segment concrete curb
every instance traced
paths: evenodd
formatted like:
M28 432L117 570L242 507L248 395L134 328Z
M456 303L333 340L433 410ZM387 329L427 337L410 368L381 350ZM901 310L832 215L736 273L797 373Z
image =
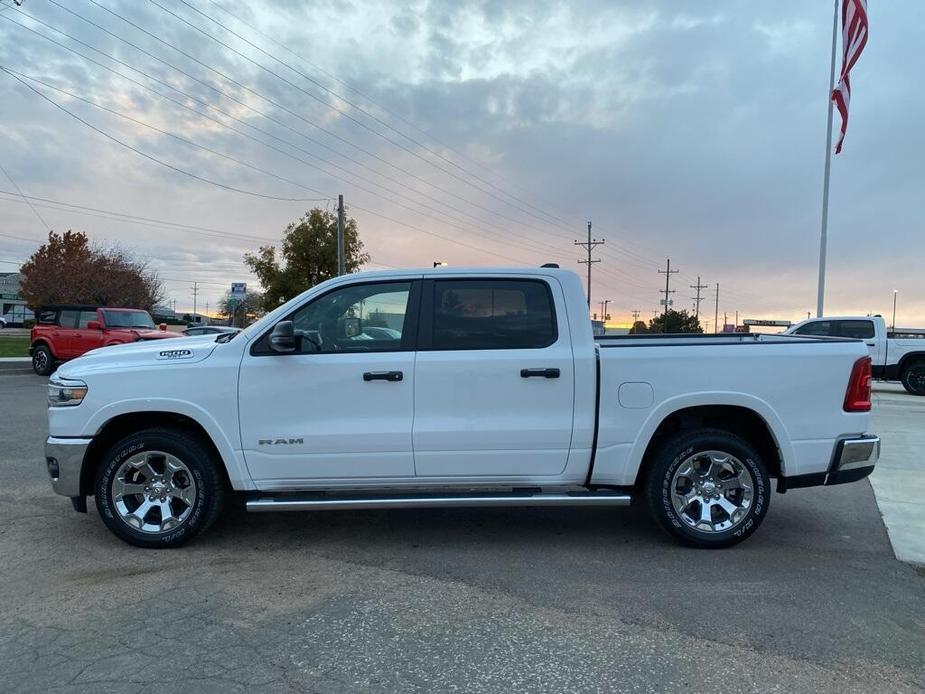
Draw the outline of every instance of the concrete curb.
M4 357L0 359L0 372L17 371L31 371L31 358L27 357Z

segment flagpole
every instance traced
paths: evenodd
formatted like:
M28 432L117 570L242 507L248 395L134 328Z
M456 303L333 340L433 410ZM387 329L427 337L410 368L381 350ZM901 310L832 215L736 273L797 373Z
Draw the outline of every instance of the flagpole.
M833 102L831 97L834 90L839 0L834 0L834 6L829 90L827 94L828 106L824 183L822 209L817 304L817 317L823 317L825 284L827 232L830 176L832 149Z

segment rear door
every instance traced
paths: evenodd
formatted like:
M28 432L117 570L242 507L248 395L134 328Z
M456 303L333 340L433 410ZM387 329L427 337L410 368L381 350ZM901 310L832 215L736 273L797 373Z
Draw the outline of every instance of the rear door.
M67 359L74 358L83 352L78 351L76 335L77 331L77 324L80 312L78 310L64 309L59 311L58 317L57 326L53 331L53 336L55 348L55 354L58 358Z
M574 364L567 319L557 308L565 305L559 282L542 278L499 277L492 279L450 278L424 281L414 392L415 410L413 437L416 474L421 477L528 477L560 474L566 466L571 440L574 403Z

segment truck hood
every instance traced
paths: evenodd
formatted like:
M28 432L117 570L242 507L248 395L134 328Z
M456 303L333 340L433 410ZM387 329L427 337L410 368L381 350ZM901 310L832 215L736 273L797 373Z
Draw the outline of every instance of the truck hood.
M217 335L198 336L135 342L98 348L62 365L56 372L61 378L82 378L93 373L104 371L109 372L141 367L162 366L167 368L175 364L188 364L202 361L210 355L218 345L215 340Z

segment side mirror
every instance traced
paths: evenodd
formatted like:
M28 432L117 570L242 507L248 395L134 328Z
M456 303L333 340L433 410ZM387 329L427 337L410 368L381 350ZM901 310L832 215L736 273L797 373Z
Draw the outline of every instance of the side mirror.
M87 322L87 329L92 330L101 330L102 326L101 322L96 320L92 320Z
M272 350L279 353L291 353L296 351L296 340L292 321L281 321L274 326L269 338L269 345Z

